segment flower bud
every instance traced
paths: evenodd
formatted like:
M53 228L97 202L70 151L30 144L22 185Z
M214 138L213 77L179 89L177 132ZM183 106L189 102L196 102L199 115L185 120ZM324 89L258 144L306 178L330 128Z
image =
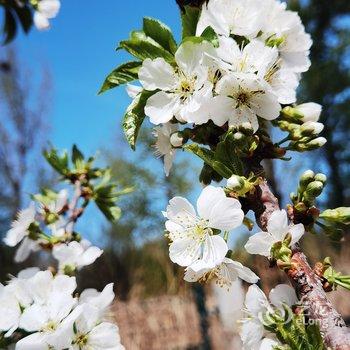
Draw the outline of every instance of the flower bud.
M323 183L323 185L325 185L327 181L327 176L321 173L317 173L319 174L316 174L314 179L317 181L319 181Z
M181 133L180 132L176 132L172 134L171 134L170 138L170 142L173 147L181 147L183 145L183 141L184 139Z
M236 190L240 190L244 188L245 182L240 176L236 175L232 175L227 181L227 186L229 189Z
M303 191L304 191L307 185L314 180L315 174L312 170L306 170L301 176L299 181L299 185L302 190Z
M244 134L240 132L237 132L233 134L233 136L234 140L239 141L243 139L244 138Z
M306 144L307 150L311 150L319 148L323 146L327 141L324 137L318 137L310 141Z
M311 102L307 103L301 104L295 107L294 108L295 111L302 116L302 121L306 122L310 121L317 122L319 119L322 110L322 106L318 104L313 102Z
M307 185L305 192L305 197L308 199L315 198L319 196L322 192L323 188L323 183L319 181L313 181Z
M323 212L319 215L319 217L327 221L332 222L346 224L346 225L350 224L350 207L338 207L340 208L332 209L328 209Z
M305 136L311 136L320 134L324 128L324 126L323 124L318 122L308 121L301 125L300 130L302 135Z

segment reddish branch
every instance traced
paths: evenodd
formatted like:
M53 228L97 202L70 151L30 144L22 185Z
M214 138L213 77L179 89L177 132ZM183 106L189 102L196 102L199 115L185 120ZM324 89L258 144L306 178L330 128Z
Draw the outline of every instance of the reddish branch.
M350 332L341 316L335 309L327 297L326 293L323 288L322 280L310 266L304 253L300 250L299 246L293 247L292 264L292 268L286 271L289 278L294 286L299 297L305 309L308 318L319 325L325 344L332 349L337 350L350 350ZM280 210L278 201L270 189L266 181L260 185L260 192L258 196L258 200L252 208L255 212L257 223L264 230L266 230L267 223L272 213L276 210Z

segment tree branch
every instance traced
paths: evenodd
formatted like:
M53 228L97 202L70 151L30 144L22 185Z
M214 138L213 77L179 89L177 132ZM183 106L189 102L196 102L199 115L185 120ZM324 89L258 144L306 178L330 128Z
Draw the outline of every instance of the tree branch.
M337 350L350 350L350 332L341 316L335 309L328 299L323 287L321 279L310 266L305 255L300 249L299 245L293 246L292 264L292 268L286 271L287 275L294 286L309 319L319 325L325 344L332 349ZM268 220L273 212L280 209L279 204L277 199L271 191L266 181L259 186L258 203L252 208L255 212L257 222L261 229L266 230Z

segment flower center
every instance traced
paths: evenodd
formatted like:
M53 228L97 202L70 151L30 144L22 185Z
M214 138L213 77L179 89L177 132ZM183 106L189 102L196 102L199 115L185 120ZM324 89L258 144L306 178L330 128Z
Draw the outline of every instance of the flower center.
M49 321L42 329L43 332L52 332L56 330L57 328L57 323L53 321Z
M88 336L85 334L77 334L76 338L74 342L74 343L80 347L81 347L85 346L88 342Z

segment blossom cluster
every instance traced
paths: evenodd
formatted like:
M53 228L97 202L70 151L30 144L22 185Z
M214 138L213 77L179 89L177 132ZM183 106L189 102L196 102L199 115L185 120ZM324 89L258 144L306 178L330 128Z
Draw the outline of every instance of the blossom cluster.
M50 265L46 271L40 271L36 268L31 268L21 271L17 277L12 277L5 286L0 283L0 346L9 346L17 350L68 350L123 350L120 340L118 327L106 319L108 309L114 298L113 284L108 284L101 293L91 289L84 290L79 297L75 293L77 286L75 274L83 267L91 264L102 255L103 251L82 237L75 229L75 224L82 215L89 203L93 201L101 212L110 220L116 220L120 214L120 209L116 205L117 198L126 191L115 191L116 184L110 181L109 169L93 167L93 156L86 159L76 146L73 145L70 163L67 151L60 155L53 149L44 153L47 161L71 186L57 192L49 189L43 189L40 193L32 195L32 201L29 207L19 212L16 219L4 238L4 243L12 248L18 246L15 255L15 262L24 262L32 252L50 252L56 261L56 266Z
M128 86L129 95L136 99L144 91L153 92L145 104L144 111L152 123L159 126L155 128L157 154L164 157L164 168L168 176L176 149L182 146L183 140L178 133L178 124L202 125L211 121L219 127L226 126L230 128L249 124L255 133L262 124L262 120L273 121L283 114L284 107L296 104L296 92L302 73L307 71L310 65L309 52L313 41L306 32L298 14L286 9L286 4L276 0L238 0L233 1L213 0L203 5L196 29L196 38L185 38L174 53L174 62L169 62L163 57L144 59L137 75L142 87ZM298 138L305 136L301 143L297 142L292 150L303 151L320 147L325 143L325 139L318 136L324 126L308 116L320 114L321 106L313 103L300 105L300 109L293 111L299 115L298 125L279 125L284 132L293 127L293 135L302 123ZM215 31L216 40L199 40L209 30Z
M101 293L93 289L84 290L78 298L74 293L77 286L75 277L58 274L54 276L51 271L40 271L36 268L28 268L20 272L17 277L12 277L6 285L0 285L0 311L1 315L0 326L0 331L4 333L4 340L8 340L7 347L13 346L17 350L41 349L46 350L50 349L61 350L65 349L74 350L89 350L96 349L121 350L125 348L120 344L119 330L116 325L108 321L108 310L114 298L113 284L107 285ZM14 339L20 339L14 344L10 343Z
M61 190L48 202L40 203L38 208L33 201L29 207L19 212L16 220L12 223L12 227L7 233L4 239L5 244L11 247L18 246L15 256L15 262L21 262L27 259L31 252L35 252L48 245L53 245L52 252L53 256L58 262L59 271L72 273L77 269L91 264L104 252L97 247L91 245L89 241L76 236L73 231L73 222L66 218L66 212L70 210L69 205L69 196L67 190ZM42 224L52 232L50 235L41 231Z

